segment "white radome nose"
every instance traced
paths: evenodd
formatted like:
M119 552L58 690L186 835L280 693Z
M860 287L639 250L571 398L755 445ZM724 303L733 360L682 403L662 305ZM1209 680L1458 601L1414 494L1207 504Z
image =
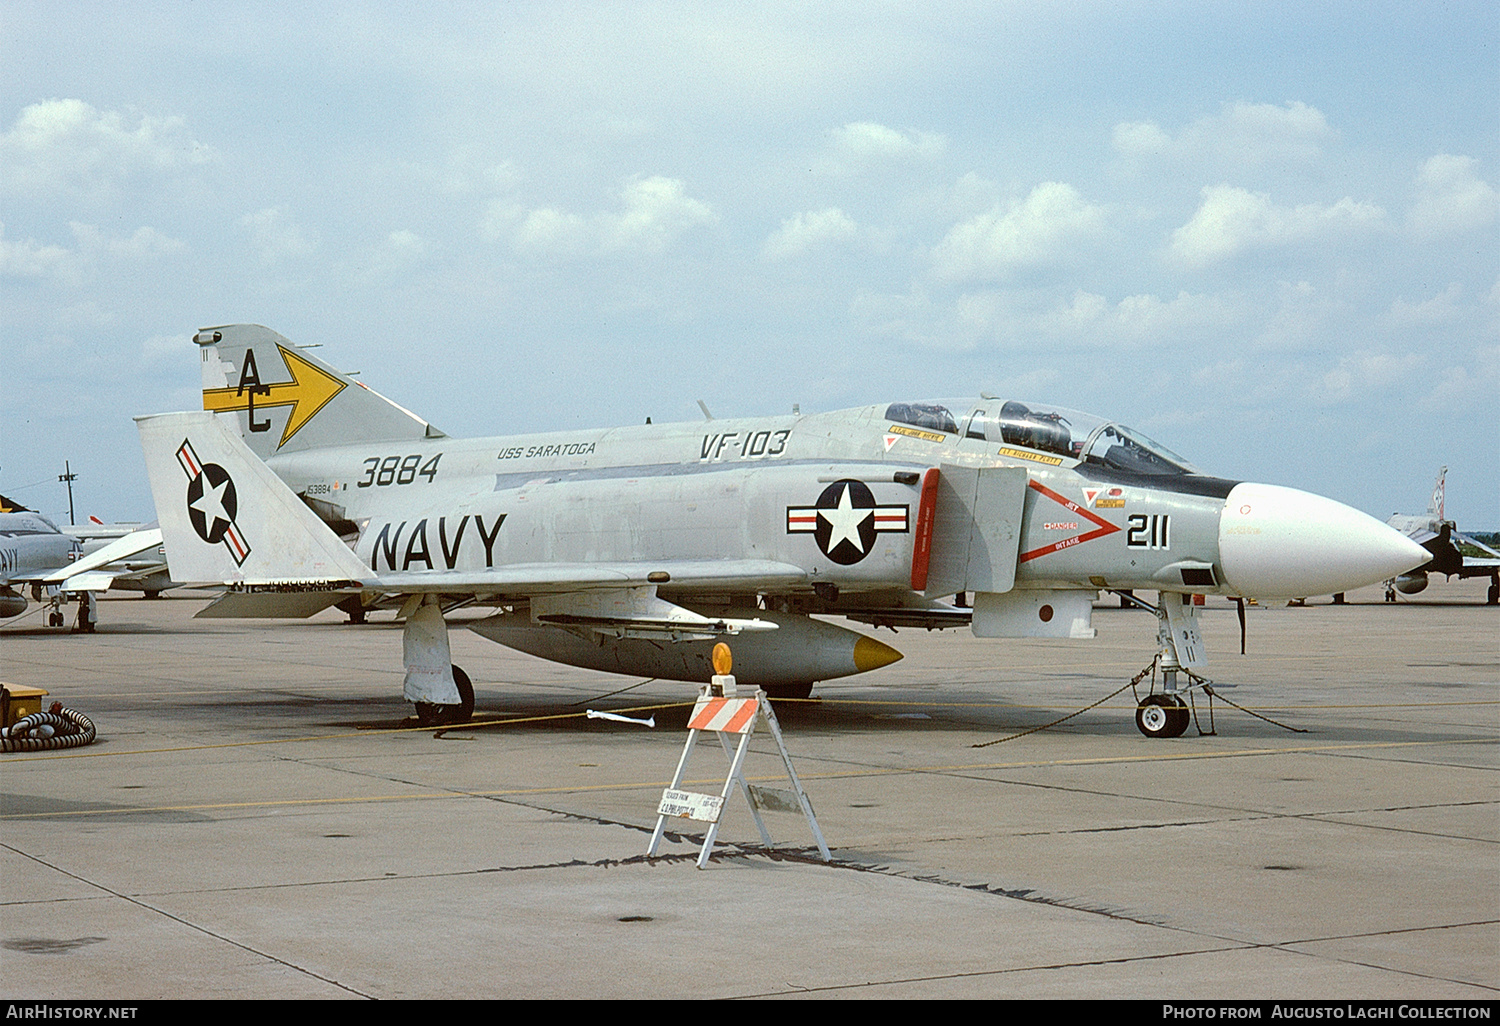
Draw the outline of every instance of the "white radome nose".
M1367 514L1325 497L1290 488L1241 482L1228 495L1221 515L1219 541L1221 564L1226 581L1240 596L1263 598L1300 598L1342 592L1387 580L1427 562L1432 555L1413 541Z

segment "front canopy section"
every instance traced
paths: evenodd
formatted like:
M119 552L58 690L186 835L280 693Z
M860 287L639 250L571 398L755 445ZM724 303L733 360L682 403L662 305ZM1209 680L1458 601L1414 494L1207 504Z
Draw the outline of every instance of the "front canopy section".
M988 398L977 405L964 401L896 402L887 407L886 416L891 422L993 444L1047 454L1132 475L1151 476L1181 476L1201 473L1181 456L1133 428L1086 413L1054 405ZM969 411L960 419L953 411Z

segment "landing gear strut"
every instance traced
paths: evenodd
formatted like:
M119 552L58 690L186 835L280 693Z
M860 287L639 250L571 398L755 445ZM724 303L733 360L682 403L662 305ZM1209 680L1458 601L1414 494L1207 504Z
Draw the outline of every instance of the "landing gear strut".
M1199 607L1194 605L1191 596L1178 593L1161 592L1158 606L1152 607L1158 618L1159 655L1137 680L1150 671L1154 680L1154 672L1158 667L1162 672L1163 692L1150 694L1140 700L1136 712L1136 724L1141 733L1150 738L1176 738L1183 734L1191 721L1192 713L1183 695L1206 682L1189 669L1205 666L1206 658L1199 628Z
M77 612L77 617L74 629L75 632L93 633L95 629L97 618L96 601L92 592L84 592L80 597Z
M406 673L403 689L404 696L414 704L419 723L425 726L468 722L473 712L474 696L471 682L464 670L452 665L446 625L439 597L432 594L410 596L399 615L406 621L403 633L403 650Z

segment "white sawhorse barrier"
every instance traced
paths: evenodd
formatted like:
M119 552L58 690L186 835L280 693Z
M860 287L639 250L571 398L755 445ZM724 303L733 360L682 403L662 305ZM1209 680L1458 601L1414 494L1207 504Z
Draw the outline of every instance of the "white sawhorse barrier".
M831 855L822 835L809 800L795 772L772 707L764 692L757 689L752 697L737 697L734 678L726 673L714 676L712 684L702 686L688 723L689 735L670 785L664 790L658 810L658 820L646 854L655 856L669 818L685 818L710 824L696 865L705 868L713 846L725 802L737 783L748 804L765 846L775 847L761 816L761 810L802 812L808 823L824 861L831 861ZM694 744L703 731L715 731L731 766L721 793L717 796L681 790L681 785ZM764 721L775 741L792 787L787 790L751 785L743 777L743 767L752 732ZM715 669L729 670L728 647L720 645L715 650ZM739 744L731 751L727 735L739 734ZM725 648L720 660L718 648Z

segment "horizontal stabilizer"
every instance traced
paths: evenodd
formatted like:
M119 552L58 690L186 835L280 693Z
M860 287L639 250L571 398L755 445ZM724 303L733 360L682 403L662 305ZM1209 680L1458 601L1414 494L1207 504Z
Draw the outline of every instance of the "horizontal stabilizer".
M1493 548L1463 533L1455 532L1454 535L1458 541L1472 546L1486 552L1491 556L1500 559L1500 553ZM1467 560L1467 562L1472 562L1472 560Z
M96 592L103 592L108 590L116 578L115 574L104 571L86 571L66 578L58 588L63 593Z

